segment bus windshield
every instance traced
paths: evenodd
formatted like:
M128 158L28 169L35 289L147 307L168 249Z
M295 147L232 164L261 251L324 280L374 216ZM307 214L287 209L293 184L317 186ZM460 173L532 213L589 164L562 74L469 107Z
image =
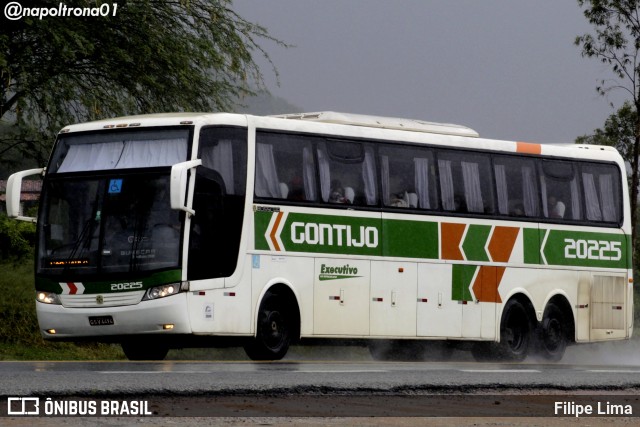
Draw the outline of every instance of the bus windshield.
M45 184L43 210L39 223L40 231L38 272L50 275L74 274L87 275L106 273L128 273L179 267L181 224L178 212L170 208L168 171L135 173L97 177L54 177Z
M56 144L48 169L48 173L62 173L73 172L170 166L177 163L187 160L189 129L185 128L171 129L159 129L145 129L113 131L94 133L85 133L62 135Z

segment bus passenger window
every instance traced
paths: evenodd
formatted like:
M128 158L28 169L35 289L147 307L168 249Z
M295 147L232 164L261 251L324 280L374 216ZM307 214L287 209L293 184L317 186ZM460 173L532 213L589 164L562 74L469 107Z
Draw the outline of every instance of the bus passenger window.
M608 165L584 164L581 168L581 178L586 210L586 219L590 221L600 222L620 222L621 209L620 181L620 172L614 165Z
M462 213L490 214L494 212L492 186L490 174L490 164L488 156L477 154L455 152L439 153L438 165L442 203L444 210Z
M332 204L350 204L362 206L374 206L378 205L377 188L377 178L374 149L359 142L329 140L318 145L317 153L322 201Z
M298 135L279 134L267 132L257 132L256 154L255 195L262 198L283 199L294 201L317 201L316 171L311 139Z
M390 207L432 210L438 207L436 195L435 170L432 151L424 148L412 148L393 146L384 146L380 151L381 187L383 204Z
M494 155L494 174L496 186L496 194L498 214L516 217L537 217L539 214L539 194L538 190L535 163L533 159L519 158L514 156L498 155Z
M578 220L582 219L582 204L578 182L578 174L575 173L572 162L557 160L543 160L541 165L542 172L540 177L543 208L543 216L547 218L559 220Z

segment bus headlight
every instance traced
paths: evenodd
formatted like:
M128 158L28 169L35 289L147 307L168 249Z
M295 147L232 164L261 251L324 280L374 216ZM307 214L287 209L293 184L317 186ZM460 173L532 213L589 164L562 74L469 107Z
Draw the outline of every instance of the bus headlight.
M57 294L50 292L41 291L37 291L36 294L36 300L41 303L50 304L56 304L60 306L61 302Z
M172 283L174 284L169 284L155 287L148 289L143 298L143 300L152 300L165 297L176 294L180 292L181 284L179 283Z

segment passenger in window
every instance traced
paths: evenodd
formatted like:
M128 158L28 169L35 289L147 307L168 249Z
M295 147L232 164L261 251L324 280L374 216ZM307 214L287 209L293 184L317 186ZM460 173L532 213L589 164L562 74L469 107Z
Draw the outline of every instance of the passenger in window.
M564 218L565 210L565 204L561 201L554 195L550 195L548 199L549 215L550 218Z
M390 200L389 206L406 208L410 207L408 194L405 190L405 192L393 194L391 195Z
M467 209L465 200L461 196L457 195L454 198L455 213L456 212L467 212Z
M291 189L289 193L288 199L292 200L301 201L306 200L303 186L303 182L302 177L296 176L291 180L290 185Z
M345 191L340 181L336 179L331 182L329 202L332 203L348 204L349 200L345 196Z
M525 210L523 204L519 203L517 204L516 204L511 212L511 216L525 216Z

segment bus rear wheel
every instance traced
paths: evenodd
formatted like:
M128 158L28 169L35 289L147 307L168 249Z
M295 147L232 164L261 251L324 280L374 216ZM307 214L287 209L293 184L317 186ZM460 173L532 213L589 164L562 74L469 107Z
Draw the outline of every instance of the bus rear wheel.
M289 348L292 337L292 319L281 300L274 294L267 294L260 305L258 316L256 336L244 348L246 353L250 359L259 361L264 360L281 360L286 354Z
M568 343L568 338L564 314L562 310L554 303L550 303L546 309L540 327L537 346L537 352L546 359L552 361L558 361L562 359Z

